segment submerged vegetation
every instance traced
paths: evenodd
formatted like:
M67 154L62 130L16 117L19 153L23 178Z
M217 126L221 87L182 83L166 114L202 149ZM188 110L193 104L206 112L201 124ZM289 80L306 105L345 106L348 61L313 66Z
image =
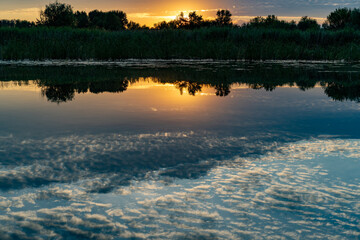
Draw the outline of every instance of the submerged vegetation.
M97 59L101 60L134 58L145 59L214 59L283 60L287 59L316 60L360 60L360 9L349 9L345 8L337 9L329 15L322 26L314 19L304 16L298 23L279 20L274 14L267 17L256 17L249 22L240 26L233 23L231 11L225 10L218 10L213 20L206 19L192 11L187 17L182 13L173 21L156 23L152 29L129 20L123 11L112 11L104 12L97 10L86 12L74 11L71 5L56 2L46 6L36 23L17 20L0 20L0 59L7 60L30 59L36 60L51 59Z

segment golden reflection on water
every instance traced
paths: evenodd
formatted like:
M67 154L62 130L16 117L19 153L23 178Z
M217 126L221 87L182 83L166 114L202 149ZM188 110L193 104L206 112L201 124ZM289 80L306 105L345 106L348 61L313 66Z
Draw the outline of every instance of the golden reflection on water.
M150 77L146 78L140 78L135 82L130 83L128 89L126 90L147 89L161 88L166 91L170 90L171 91L178 88L177 84L171 83L159 83L158 79ZM9 90L25 91L29 91L40 92L41 88L37 84L37 80L32 80L28 81L10 81L6 82L0 81L0 91ZM203 84L201 86L201 91L195 93L194 95L199 96L204 96L215 95L214 88L209 85ZM235 84L231 85L231 90L242 89L248 89L251 87L247 84ZM173 91L181 94L179 95L186 95L190 94L188 90L184 88L180 90L180 89ZM286 84L281 86L277 86L276 88L298 88L299 86L295 85ZM314 87L317 88L322 87L318 82Z
M120 93L120 95L125 95L134 94L141 99L144 92L149 92L151 89L151 94L154 100L157 99L165 99L168 103L181 100L182 103L190 101L196 101L194 96L215 96L215 91L213 87L207 86L202 86L200 91L193 94L190 94L186 88L179 89L176 84L168 83L164 83L164 84L156 82L156 80L151 78L146 78L130 84L124 92ZM37 82L33 80L24 82L18 81L0 82L0 92L8 91L27 92L34 92L38 93L42 91L42 88L38 86ZM82 95L93 95L95 94L89 91L85 93L75 94L76 98ZM102 95L113 95L114 93L104 91ZM119 92L114 94L119 95ZM243 88L248 88L244 86ZM141 93L140 95L136 93Z
M13 90L20 91L27 91L40 92L41 90L35 83L34 81L24 82L12 81L8 82L4 82L0 81L0 91L15 91Z
M126 112L126 114L134 114L139 111L150 114L154 113L166 112L171 115L175 114L179 119L179 112L186 115L198 112L204 112L212 106L217 104L208 97L215 98L215 91L212 87L205 86L201 88L201 92L196 92L194 96L189 94L188 89L179 89L173 84L167 83L163 84L154 82L149 79L131 83L124 92L109 92L105 91L100 94L90 92L90 90L84 93L79 93L75 92L73 99L65 102L60 102L58 106L67 111L82 111L97 112L103 116L114 117L115 112ZM29 81L25 83L12 81L10 82L0 82L0 99L2 108L5 105L10 108L19 108L23 109L32 108L33 104L36 104L39 111L45 111L48 115L55 114L56 109L48 109L55 104L50 102L44 94L42 87L38 86L36 81Z
M129 81L129 85L125 85L123 92L109 92L108 88L101 89L102 82L100 82L100 92L92 92L90 87L79 93L75 85L70 92L64 92L60 91L59 94L64 94L65 99L58 101L54 101L46 94L47 85L41 86L39 80L0 82L0 93L4 101L8 101L7 105L19 105L24 106L29 104L33 100L39 101L46 105L49 104L46 100L63 104L71 101L75 101L77 106L101 108L109 110L114 109L120 109L133 112L137 110L143 110L147 109L153 112L165 111L169 112L180 111L186 111L194 113L196 111L206 113L206 111L213 111L213 108L221 105L221 102L226 102L236 95L241 91L242 98L248 96L251 91L245 91L251 87L247 84L233 84L229 87L228 96L223 99L216 97L217 93L215 88L209 84L199 84L195 82L179 81L172 83L162 83L156 78L149 77L147 78L140 78ZM287 84L282 86L278 86L278 88L298 88L294 85ZM13 102L9 96L15 94L10 91L17 91L16 98ZM36 93L36 96L27 94L31 92ZM318 83L315 87L321 87Z

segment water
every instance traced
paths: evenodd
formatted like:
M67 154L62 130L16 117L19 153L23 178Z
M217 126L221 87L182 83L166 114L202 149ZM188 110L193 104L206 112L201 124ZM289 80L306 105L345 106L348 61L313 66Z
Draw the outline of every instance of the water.
M358 64L315 62L268 62L264 63L191 61L151 61L141 62L134 60L123 62L1 62L0 69L0 239L7 239L227 239L330 239L360 239L360 125L360 72Z

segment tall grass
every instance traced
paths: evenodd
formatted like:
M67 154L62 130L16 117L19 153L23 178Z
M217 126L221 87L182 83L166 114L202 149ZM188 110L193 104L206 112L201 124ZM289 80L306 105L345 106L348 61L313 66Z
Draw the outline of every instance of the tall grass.
M101 60L134 58L145 59L205 59L209 58L216 59L280 60L292 59L299 60L360 60L360 31L349 30L333 31L323 30L307 31L272 29L265 29L213 27L194 30L147 30L111 32L98 30L63 28L39 28L20 29L0 28L0 59L7 60L32 59L36 60L49 59L97 59Z

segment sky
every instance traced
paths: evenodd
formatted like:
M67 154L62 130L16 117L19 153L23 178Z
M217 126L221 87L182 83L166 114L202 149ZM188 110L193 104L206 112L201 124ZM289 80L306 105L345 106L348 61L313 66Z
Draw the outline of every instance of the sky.
M256 16L266 16L270 14L274 14L285 20L298 20L302 16L309 16L315 18L321 23L328 14L335 9L341 7L347 7L349 8L360 7L359 0L220 0L171 0L101 0L63 0L59 2L71 4L75 10L81 10L89 12L94 9L97 9L105 11L110 10L121 10L127 13L129 19L146 25L151 26L155 23L165 20L167 21L173 19L182 11L186 14L191 11L196 11L205 18L213 18L218 9L228 9L232 12L234 22L241 24ZM54 2L51 0L0 0L0 19L16 19L35 20L38 18L40 10L44 9L45 5Z

